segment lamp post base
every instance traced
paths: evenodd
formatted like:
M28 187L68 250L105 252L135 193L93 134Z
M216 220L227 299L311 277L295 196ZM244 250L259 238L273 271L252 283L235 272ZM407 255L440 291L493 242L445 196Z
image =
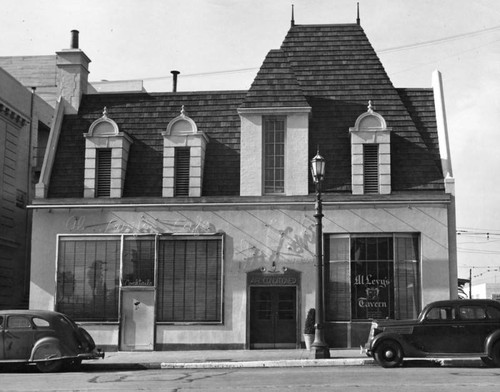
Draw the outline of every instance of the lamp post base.
M325 345L326 346L311 346L310 353L310 358L313 359L327 359L331 358L330 352L329 348Z

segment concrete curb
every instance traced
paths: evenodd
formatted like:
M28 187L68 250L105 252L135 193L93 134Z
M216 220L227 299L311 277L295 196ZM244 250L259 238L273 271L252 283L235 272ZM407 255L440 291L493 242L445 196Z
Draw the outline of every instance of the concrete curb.
M161 363L161 369L198 369L221 368L269 368L292 367L317 367L340 366L352 366L375 365L374 359L359 359L347 358L345 359L330 359L308 360L310 359L264 361L253 361L231 362L211 362L189 363Z
M83 369L97 369L105 371L148 370L189 369L212 369L235 368L254 368L317 367L352 366L379 366L372 358L336 358L334 359L310 359L272 360L268 361L264 360L248 361L216 361L194 362L171 362L105 363L100 363L86 364L82 365ZM451 367L479 367L483 366L481 359L469 358L460 359L454 358L428 358L426 359L411 359L405 360L406 366L428 366Z

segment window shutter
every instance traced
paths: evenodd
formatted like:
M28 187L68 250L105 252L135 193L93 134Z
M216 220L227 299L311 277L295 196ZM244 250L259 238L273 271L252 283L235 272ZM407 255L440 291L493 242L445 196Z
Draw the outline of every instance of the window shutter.
M189 196L190 160L190 147L175 148L175 189L174 196Z
M363 169L364 191L365 194L370 194L379 193L379 175L378 152L378 144L363 144Z
M96 190L96 197L110 197L111 181L111 149L96 149L97 157Z

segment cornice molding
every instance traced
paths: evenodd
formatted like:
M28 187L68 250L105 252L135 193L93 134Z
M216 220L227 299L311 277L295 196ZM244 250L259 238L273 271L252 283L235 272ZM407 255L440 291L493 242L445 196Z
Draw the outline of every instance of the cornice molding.
M29 119L25 117L15 110L5 104L1 102L0 103L0 115L6 119L13 123L20 128L24 126L25 124L29 123Z

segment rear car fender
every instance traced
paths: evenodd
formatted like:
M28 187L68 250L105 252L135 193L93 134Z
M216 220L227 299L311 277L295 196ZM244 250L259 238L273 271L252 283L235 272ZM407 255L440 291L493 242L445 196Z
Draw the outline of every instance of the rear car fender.
M500 341L500 329L495 331L488 336L485 341L485 354L486 352L489 356L491 353L491 351L493 346L496 342Z
M29 361L32 362L40 361L50 359L60 359L67 356L68 353L64 346L61 344L60 340L54 337L44 337L36 342L31 352Z

